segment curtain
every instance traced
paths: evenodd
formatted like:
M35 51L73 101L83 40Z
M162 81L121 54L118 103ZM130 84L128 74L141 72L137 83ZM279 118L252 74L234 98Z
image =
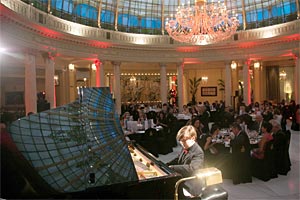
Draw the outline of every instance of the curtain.
M266 98L275 102L279 102L280 100L280 93L279 76L279 66L273 66L269 67L266 67L266 79L267 77L266 84L266 91L267 93Z

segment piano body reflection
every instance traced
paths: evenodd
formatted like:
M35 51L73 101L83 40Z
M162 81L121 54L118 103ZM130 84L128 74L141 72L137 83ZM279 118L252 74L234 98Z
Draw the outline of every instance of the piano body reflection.
M143 199L141 198L162 199L173 198L175 182L181 177L163 163L157 159L139 145L126 141L120 124L119 117L115 112L114 105L109 88L80 88L78 93L79 97L75 102L59 107L18 119L9 126L9 132L13 143L20 154L9 148L4 149L1 146L1 157L5 157L4 165L1 169L2 173L6 173L5 180L0 179L2 184L13 185L14 182L20 183L18 187L7 188L1 193L1 198L96 198L100 199L125 198Z

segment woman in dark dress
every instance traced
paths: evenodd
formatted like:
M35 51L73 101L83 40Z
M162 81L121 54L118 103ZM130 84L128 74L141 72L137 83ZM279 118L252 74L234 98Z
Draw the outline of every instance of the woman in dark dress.
M219 133L219 128L217 125L213 125L211 129L211 133L205 137L205 143L203 148L205 156L205 165L210 167L215 166L214 164L216 161L219 153L216 147L215 146L217 143L217 137Z

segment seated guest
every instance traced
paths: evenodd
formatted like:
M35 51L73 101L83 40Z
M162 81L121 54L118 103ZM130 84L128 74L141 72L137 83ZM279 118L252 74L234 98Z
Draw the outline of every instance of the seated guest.
M241 121L241 122L240 126L241 125L243 130L247 132L246 133L250 130L252 130L251 128L253 125L252 117L248 114L242 114L244 115L240 115L239 117Z
M243 103L243 105L240 105L239 110L239 115L243 115L248 113L246 111L246 107Z
M277 120L280 125L282 121L282 115L279 109L280 108L276 108L274 110L273 118L274 120L275 118L276 122Z
M205 137L205 143L203 148L205 156L205 160L208 166L214 166L210 164L212 164L214 160L214 158L218 153L218 151L216 147L215 146L217 139L217 137L219 133L219 127L217 125L213 125L211 129L211 133Z
M266 105L264 108L264 110L262 114L264 121L268 121L272 119L273 119L272 106L270 105Z
M256 114L260 114L261 112L261 110L259 102L255 102L254 107L253 113L254 112Z
M215 167L222 171L222 174L223 178L229 178L231 177L230 173L231 165L231 154L227 153L228 151L226 147L224 146L223 142L219 143L218 141L218 137L219 133L220 130L218 125L214 124L211 129L211 133L205 137L205 144L203 148L205 157L205 166L208 167Z
M248 137L245 131L242 131L242 130L241 126L237 123L233 123L231 126L232 131L235 135L233 139L226 137L226 140L228 140L232 149L232 163L231 172L233 183L234 185L242 183L252 182L251 168L250 147L250 142Z
M181 151L178 157L169 163L169 167L184 177L187 177L195 175L196 171L204 167L204 155L203 151L196 141L197 135L195 128L191 125L188 125L181 128L178 132L176 139L181 143L182 147ZM186 187L190 193L194 196L198 196L201 192L202 187L198 180L193 180L184 182L184 187ZM182 192L182 188L178 191Z
M203 134L202 129L204 127L202 123L201 122L199 117L194 117L192 120L191 126L192 125L193 125L197 133L197 140L199 141L201 138Z
M285 175L290 171L290 165L289 154L287 146L288 145L287 142L288 142L284 132L282 131L281 124L277 120L273 119L269 121L272 125L272 134L274 141L274 145L275 161L275 165L276 171L278 174Z
M161 110L158 114L156 121L156 125L159 126L161 126L165 129L169 128L168 127L168 122L166 116L166 114L162 111Z
M254 130L260 134L261 134L261 128L263 121L263 116L259 113L257 114L256 114L255 118L255 122L251 124L253 125L250 127L248 127L252 130Z
M139 117L139 113L138 110L137 105L133 105L132 108L131 112L130 110L130 115L133 116L133 121L137 121Z
M141 110L140 109L139 113L137 121L138 121L138 124L144 124L147 119L147 115Z
M127 110L121 117L120 120L121 126L126 129L127 129L127 121L131 120L130 119L130 114Z
M230 126L234 121L234 113L233 115L230 111L231 108L226 106L224 111L220 111L219 116L219 117L216 123L219 123L221 128L229 128Z
M264 158L264 154L266 145L269 141L273 140L273 137L271 133L272 129L272 124L268 122L263 122L262 127L262 136L263 136L261 140L260 140L258 144L258 148L256 148L251 151L251 155L253 158L262 159Z
M187 115L191 115L190 111L187 105L183 105L183 109L181 113Z
M204 127L202 129L204 133L208 133L209 132L209 128L208 124L210 121L210 114L206 107L204 105L200 105L199 108L199 113L200 119Z

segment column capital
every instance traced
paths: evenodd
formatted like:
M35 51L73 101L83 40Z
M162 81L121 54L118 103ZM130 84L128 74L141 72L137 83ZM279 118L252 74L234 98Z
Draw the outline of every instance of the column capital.
M251 59L247 58L249 59L243 60L243 63L248 66L252 65L251 64Z
M225 60L224 63L225 65L229 65L230 66L232 62L233 61L235 60Z
M45 52L41 52L41 54L44 60L48 59L53 60L54 60L57 55L57 52L55 51L47 51Z
M183 67L184 66L184 62L177 62L176 65L178 67L182 66Z
M159 66L162 67L166 67L166 64L164 63L159 63Z
M94 62L96 64L104 65L107 61L99 58L96 58ZM112 62L112 64L113 64L113 63Z
M24 49L23 52L25 54L34 55L32 56L36 56L41 52L35 49L26 48L28 49Z
M112 65L116 66L120 66L121 64L121 62L119 61L111 61Z
M290 54L292 54L292 58L296 61L298 58L299 60L299 57L300 53L296 51L294 51Z

